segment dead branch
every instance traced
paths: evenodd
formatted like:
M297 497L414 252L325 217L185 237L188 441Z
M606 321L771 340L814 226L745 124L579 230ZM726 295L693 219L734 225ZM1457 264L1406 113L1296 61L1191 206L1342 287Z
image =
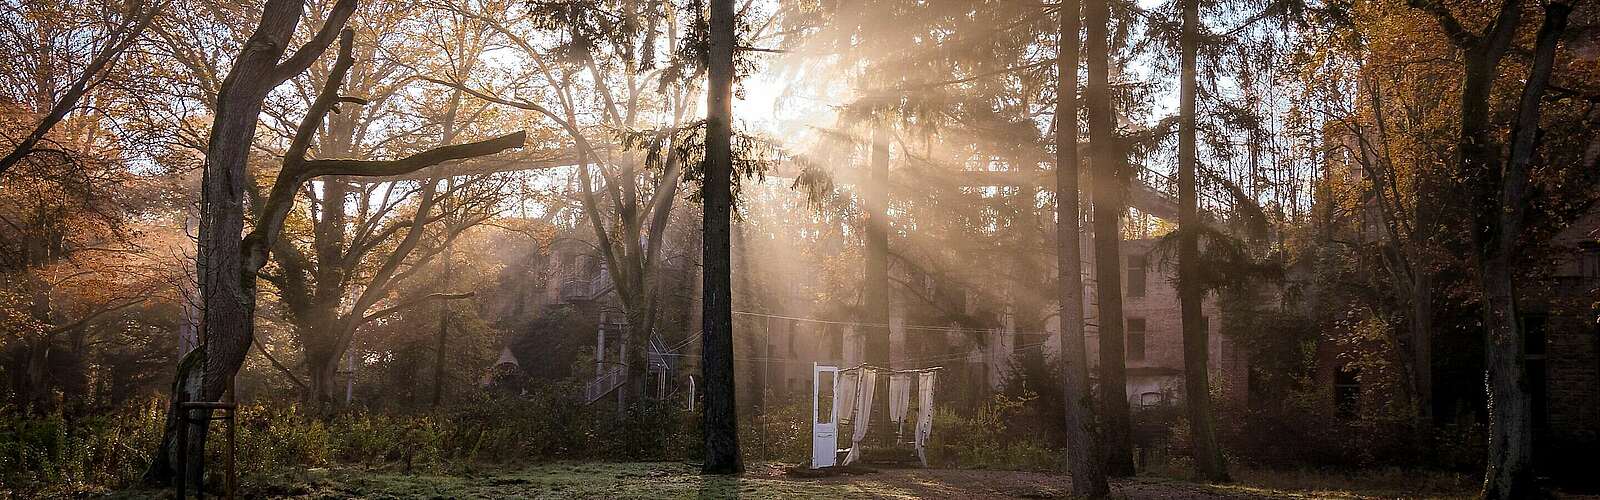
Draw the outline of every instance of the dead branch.
M376 311L365 316L360 320L359 324L364 324L413 306L425 302L433 300L455 300L469 298L475 296L475 292L467 292L463 293L452 294L444 293L435 293L405 301L391 307Z

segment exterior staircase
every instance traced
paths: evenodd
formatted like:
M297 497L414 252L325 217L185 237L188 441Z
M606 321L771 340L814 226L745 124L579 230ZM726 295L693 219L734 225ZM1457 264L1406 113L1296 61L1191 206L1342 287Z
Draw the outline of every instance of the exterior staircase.
M584 385L584 401L591 404L613 393L627 381L626 365L612 364L600 371L594 378ZM647 346L648 363L647 374L669 378L675 366L667 353L663 340L653 332ZM626 323L606 323L602 328L610 327L619 339L626 334Z
M605 370L584 386L584 397L586 403L592 403L618 389L626 379L626 373L623 366L617 365Z
M561 299L570 303L583 302L600 303L601 312L597 335L597 359L602 360L597 366L597 372L594 378L585 384L583 394L585 403L593 403L617 391L628 379L624 341L628 334L626 316L612 294L614 285L605 267L601 265L599 272L588 278L570 276L563 280L560 291ZM647 345L648 373L668 379L674 367L662 338L653 331Z

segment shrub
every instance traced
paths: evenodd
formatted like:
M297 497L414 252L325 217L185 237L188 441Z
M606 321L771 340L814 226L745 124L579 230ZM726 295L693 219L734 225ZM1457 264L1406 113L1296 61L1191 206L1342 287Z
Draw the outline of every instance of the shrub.
M11 495L22 497L53 495L73 495L97 490L107 485L127 484L137 478L148 464L146 454L160 438L165 406L154 402L127 408L124 412L67 420L58 413L40 418L16 414L0 414L0 497Z
M934 414L934 427L928 447L929 462L932 466L1016 470L1063 470L1066 449L1050 446L1048 439L1038 434L1013 432L1011 423L1019 420L1019 415L1029 412L1029 404L1038 400L1017 398L1000 394L979 406L971 415L964 416L946 407L938 408Z

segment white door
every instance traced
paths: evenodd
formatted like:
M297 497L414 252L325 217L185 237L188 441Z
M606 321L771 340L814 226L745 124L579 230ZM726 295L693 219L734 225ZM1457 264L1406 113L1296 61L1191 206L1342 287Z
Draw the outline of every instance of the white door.
M839 368L832 366L822 366L814 363L813 394L812 469L835 466L837 455L838 413L835 397Z

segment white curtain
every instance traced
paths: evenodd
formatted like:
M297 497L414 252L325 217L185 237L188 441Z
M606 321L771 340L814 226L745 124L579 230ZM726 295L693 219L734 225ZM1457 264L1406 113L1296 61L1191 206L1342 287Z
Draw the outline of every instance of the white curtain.
M859 376L858 370L843 370L839 372L833 400L838 410L838 416L841 423L853 421L853 414L854 404L857 397L857 380Z
M915 434L915 449L924 468L928 465L925 452L925 446L932 429L933 419L933 404L934 386L937 372L929 371L919 373L918 387L919 391L918 398L919 403Z
M848 465L859 459L862 451L861 444L866 436L873 406L873 396L875 388L876 371L870 368L862 367L859 372L856 406L860 417L852 422L852 441L850 450L844 460L843 465Z
M890 375L888 390L890 399L889 403L890 421L895 424L903 422L908 408L912 383L911 374L907 373L895 373Z

